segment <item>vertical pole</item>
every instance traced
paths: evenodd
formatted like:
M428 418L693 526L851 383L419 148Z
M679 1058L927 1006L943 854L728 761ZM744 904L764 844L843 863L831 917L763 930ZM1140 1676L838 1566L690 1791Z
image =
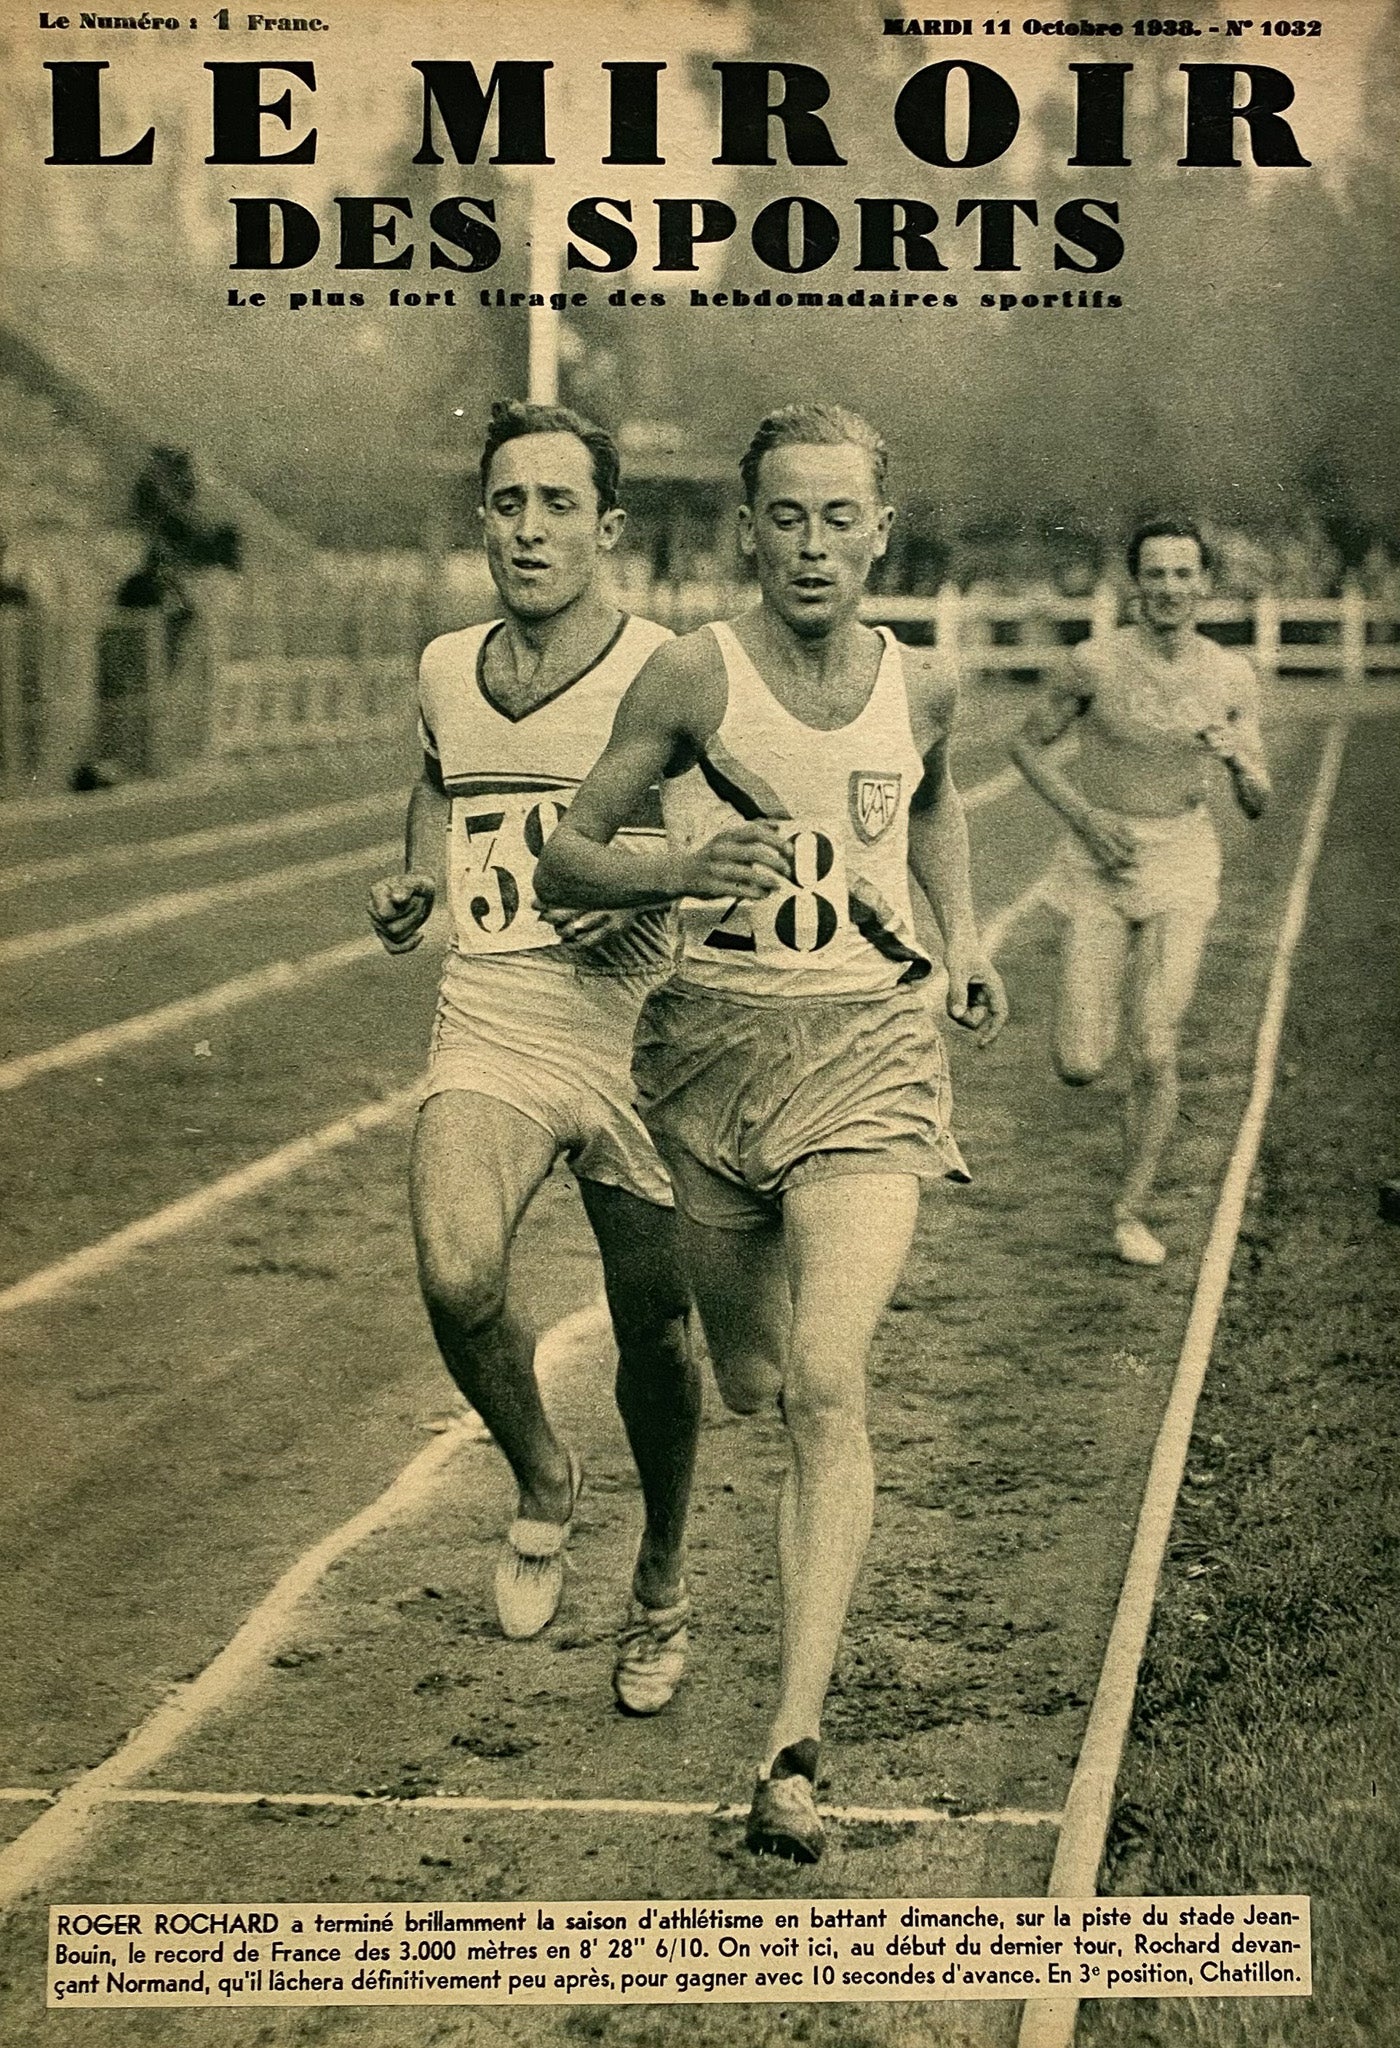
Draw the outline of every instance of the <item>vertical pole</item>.
M1358 578L1351 574L1346 578L1343 588L1340 611L1340 657L1342 673L1341 680L1344 685L1364 683L1366 673L1366 612L1364 592Z
M948 575L936 594L934 610L937 649L949 660L956 663L959 654L960 624L962 593L955 580Z
M1118 615L1118 593L1112 581L1105 576L1097 585L1092 596L1090 610L1091 638L1102 638L1115 629Z
M538 178L531 179L530 294L544 299L544 306L527 306L528 365L527 372L527 398L533 404L556 405L559 397L559 316L548 307L549 294L558 290L559 252L556 245L553 224L548 221Z
M1280 631L1281 621L1279 600L1272 591L1263 591L1256 600L1254 619L1254 656L1261 678L1272 680L1278 676L1281 642Z

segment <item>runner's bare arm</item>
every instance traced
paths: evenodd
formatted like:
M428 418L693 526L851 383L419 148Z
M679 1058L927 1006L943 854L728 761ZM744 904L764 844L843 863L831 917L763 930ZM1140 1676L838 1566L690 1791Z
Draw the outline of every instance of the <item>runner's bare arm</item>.
M1110 814L1091 806L1054 757L1051 750L1091 708L1094 694L1093 679L1076 654L1071 654L1066 672L1051 678L1010 748L1011 757L1031 786L1051 805L1104 869L1113 874L1130 866L1136 851L1130 835Z
M724 703L704 650L689 636L658 649L630 685L618 708L609 742L547 844L536 870L535 889L541 904L567 904L581 908L631 907L672 901L684 896L758 898L787 875L787 858L778 831L762 822L737 825L692 854L614 844L615 836L639 808L648 790L665 776L686 770L723 716Z
M1229 770L1235 797L1244 815L1252 820L1262 815L1272 791L1259 721L1258 686L1251 667L1247 676L1242 673L1241 685L1222 725L1204 728L1199 739Z
M941 671L919 664L906 655L912 727L923 751L924 775L911 800L908 827L909 868L929 903L943 935L945 963L948 978L947 1009L953 1019L975 1033L980 1044L991 1044L1010 1015L1004 986L981 941L972 900L969 839L965 811L950 772L948 756L955 695Z
M402 873L375 881L370 890L369 916L373 926L386 950L395 955L412 951L421 943L424 928L442 887L450 806L438 761L425 751L423 773L410 793L406 826L405 864Z

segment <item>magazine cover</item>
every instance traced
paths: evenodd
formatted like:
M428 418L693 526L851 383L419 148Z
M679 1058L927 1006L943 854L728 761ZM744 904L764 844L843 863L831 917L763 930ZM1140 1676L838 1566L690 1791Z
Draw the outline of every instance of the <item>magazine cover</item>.
M1396 721L1400 714L1399 15L1392 0L1327 0L1309 15L1142 14L1129 5L907 17L855 0L326 0L319 13L101 10L0 6L0 868L5 1166L0 2040L174 2044L497 2044L1378 2048L1400 2035L1396 1860Z

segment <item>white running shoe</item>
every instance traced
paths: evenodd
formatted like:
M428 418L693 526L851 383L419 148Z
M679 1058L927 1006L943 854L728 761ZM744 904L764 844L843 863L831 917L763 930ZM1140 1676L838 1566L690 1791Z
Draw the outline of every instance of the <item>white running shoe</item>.
M563 1596L564 1556L583 1485L582 1469L573 1451L568 1452L571 1497L566 1520L558 1524L526 1518L516 1518L507 1531L498 1556L494 1585L496 1609L502 1632L510 1640L524 1640L539 1634L555 1616Z
M1136 1217L1124 1217L1115 1222L1114 1243L1118 1258L1129 1264L1146 1267L1160 1266L1167 1257L1166 1248L1144 1223Z
M678 1602L661 1610L648 1608L634 1598L619 1637L612 1682L619 1706L628 1714L641 1717L657 1714L669 1703L684 1673L691 1603L682 1586Z

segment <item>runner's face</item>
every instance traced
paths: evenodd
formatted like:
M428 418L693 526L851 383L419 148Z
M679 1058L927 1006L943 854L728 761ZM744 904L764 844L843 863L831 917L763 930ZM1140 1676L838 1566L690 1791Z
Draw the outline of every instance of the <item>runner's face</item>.
M740 538L743 551L754 558L765 602L800 636L820 638L855 615L873 562L885 553L894 509L880 504L874 485L873 461L868 451L848 442L835 445L783 445L767 451L759 465L754 506L740 508Z
M1151 628L1168 629L1193 623L1202 600L1208 593L1208 578L1196 540L1187 536L1151 536L1141 545L1136 578L1143 619Z
M572 433L554 432L521 436L505 443L492 458L481 516L489 569L506 609L525 618L547 618L568 607L591 587L604 556L616 545L626 516L619 510L600 512L588 448Z

